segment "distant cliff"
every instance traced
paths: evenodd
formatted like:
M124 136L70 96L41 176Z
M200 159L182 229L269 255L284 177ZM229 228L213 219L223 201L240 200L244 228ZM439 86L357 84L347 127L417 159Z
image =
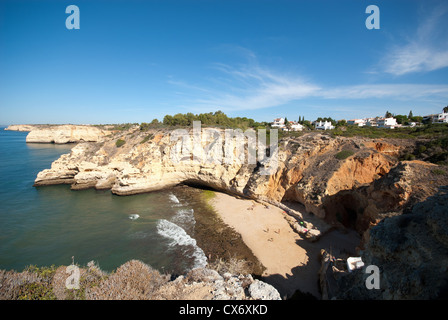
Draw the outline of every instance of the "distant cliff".
M12 131L16 131L29 132L34 129L42 127L39 125L11 125L6 128L3 130Z
M26 143L54 143L59 144L83 142L97 142L103 138L109 131L101 129L97 127L88 125L12 125L4 129L6 130L15 131L24 131L29 132L26 138Z
M101 138L105 136L106 132L105 131L93 126L75 125L62 125L60 126L53 126L42 128L32 129L26 138L26 142L31 143L52 143L61 144L79 142L98 142Z

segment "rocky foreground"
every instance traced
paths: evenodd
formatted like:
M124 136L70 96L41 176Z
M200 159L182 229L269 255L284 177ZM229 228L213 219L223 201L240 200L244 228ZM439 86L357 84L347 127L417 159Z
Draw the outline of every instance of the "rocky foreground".
M315 132L303 134L299 137L289 137L279 141L278 157L279 161L277 169L270 175L261 175L260 171L267 165L263 160L253 164L233 162L228 164L196 162L190 157L173 163L172 150L191 150L191 141L170 139L170 132L165 130L140 131L138 126L128 130L102 136L97 142L77 144L69 154L63 155L48 168L39 173L35 181L35 187L56 184L68 184L75 190L88 188L107 189L118 195L128 195L158 190L180 184L200 185L258 201L271 203L284 209L289 215L288 221L293 229L303 237L311 241L316 241L331 228L351 228L359 232L363 239L359 246L359 253L367 264L374 264L380 267L384 288L367 290L360 274L354 277L336 263L337 257L323 253L323 269L321 279L323 298L385 299L430 298L443 296L448 279L447 258L447 217L448 199L439 193L448 183L448 175L445 167L421 161L401 161L403 154L416 147L415 141L410 139L380 139L333 137ZM210 154L218 157L222 147L216 144L209 147ZM303 214L294 210L297 204L303 205L309 214ZM348 290L347 283L358 289ZM350 277L339 277L344 274Z
M274 287L257 279L253 279L251 275L234 274L229 272L218 273L216 270L208 268L199 268L191 270L188 274L173 278L169 275L164 275L138 260L130 260L111 273L105 273L91 261L86 268L80 268L79 288L69 288L75 283L66 283L69 276L72 272L66 266L43 268L31 267L22 272L0 270L0 300L33 300L37 299L48 300L199 300L280 300L280 295Z

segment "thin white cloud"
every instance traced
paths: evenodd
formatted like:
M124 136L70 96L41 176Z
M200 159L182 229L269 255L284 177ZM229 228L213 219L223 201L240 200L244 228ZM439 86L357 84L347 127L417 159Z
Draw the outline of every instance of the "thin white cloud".
M320 97L328 99L370 99L377 98L381 99L383 98L406 99L419 99L437 96L438 97L448 99L448 85L438 85L416 84L371 84L367 85L359 85L328 88L319 92Z
M448 67L448 44L446 36L446 20L448 17L448 8L444 3L432 9L431 13L427 15L419 25L413 37L404 44L400 46L395 46L389 50L380 63L384 72L398 76L418 72L428 72Z
M219 109L228 111L241 110L241 109L250 110L271 107L284 104L292 101L311 96L322 88L318 86L308 82L298 77L290 77L274 73L268 69L258 66L251 66L247 65L240 68L234 68L230 66L222 64L217 64L213 67L225 75L225 77L214 78L214 82L221 84L220 89L209 89L201 88L200 90L198 85L189 85L183 82L178 82L170 81L171 84L181 84L186 88L197 88L197 98L189 103L190 107L199 110ZM201 95L199 91L203 91Z
M224 64L214 64L213 69L219 72L208 79L208 85L190 84L184 81L169 80L168 82L187 91L182 102L182 107L197 112L208 112L212 110L232 111L241 110L253 110L281 106L294 101L309 99L336 100L373 99L385 99L405 101L413 101L417 100L424 101L436 100L443 104L448 98L448 85L414 84L366 84L347 86L324 86L305 79L300 76L281 73L269 69L260 65L252 59L252 62L235 67Z

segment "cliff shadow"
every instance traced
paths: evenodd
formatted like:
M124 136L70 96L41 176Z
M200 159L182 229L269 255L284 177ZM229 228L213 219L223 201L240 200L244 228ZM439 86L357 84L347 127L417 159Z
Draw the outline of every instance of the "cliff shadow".
M290 270L286 275L274 274L262 278L262 280L274 286L279 292L283 299L303 299L307 300L314 299L321 299L321 295L319 273L321 266L320 253L322 249L329 251L336 257L340 257L344 258L356 255L356 247L359 245L361 238L356 231L349 229L333 229L326 233L318 240L313 242L303 239L296 240L296 244L304 249L308 258L306 263L302 265L298 265Z

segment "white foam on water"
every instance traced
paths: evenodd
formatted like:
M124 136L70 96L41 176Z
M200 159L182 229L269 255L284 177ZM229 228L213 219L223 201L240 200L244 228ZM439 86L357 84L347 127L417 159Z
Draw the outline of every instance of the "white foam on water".
M138 219L140 216L137 214L130 214L129 217L129 219L134 220Z
M176 204L180 204L180 202L178 198L172 193L170 193L169 196L170 200Z
M196 240L191 237L186 233L184 229L174 223L164 219L158 220L157 228L157 232L164 237L172 241L169 244L170 247L183 246L192 246L194 250L192 254L195 260L195 264L193 268L200 267L205 267L207 263L207 259L204 252L201 248L197 246Z

